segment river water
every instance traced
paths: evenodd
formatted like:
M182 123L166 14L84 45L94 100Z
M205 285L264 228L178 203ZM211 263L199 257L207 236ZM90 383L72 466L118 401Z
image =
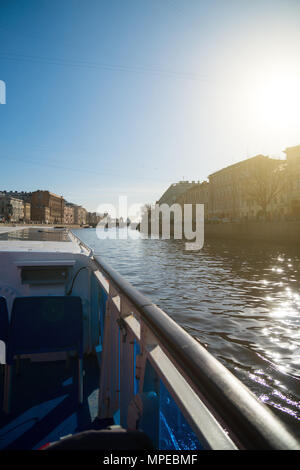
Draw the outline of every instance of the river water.
M202 344L251 390L261 400L270 406L291 429L299 435L300 429L300 249L263 243L211 240L205 242L203 249L197 252L186 251L184 242L180 240L144 240L138 232L134 233L135 239L97 239L95 228L73 231L98 254L144 294L160 307L192 335L198 338Z

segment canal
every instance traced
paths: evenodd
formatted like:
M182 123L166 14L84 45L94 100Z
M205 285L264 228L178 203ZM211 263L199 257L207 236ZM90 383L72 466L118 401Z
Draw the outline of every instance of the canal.
M262 401L269 405L276 414L299 436L300 403L300 249L263 243L212 240L206 241L202 250L198 252L186 251L182 240L144 240L138 232L134 233L135 239L97 239L95 228L73 231L98 254L144 294L160 307L193 336L242 381Z

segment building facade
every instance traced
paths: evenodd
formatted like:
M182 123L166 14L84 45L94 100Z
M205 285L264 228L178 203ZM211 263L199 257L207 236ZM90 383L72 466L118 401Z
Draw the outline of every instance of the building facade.
M87 222L87 211L81 206L74 205L74 223L77 225L85 225Z
M24 219L24 208L23 201L20 199L6 195L2 194L0 197L0 216L4 221L9 222L22 222Z
M94 227L97 226L97 225L104 216L99 214L96 212L90 213L92 212L87 212L87 224L94 226Z
M30 223L31 219L31 203L23 201L24 218L24 222L26 223Z
M277 181L278 191L275 187L275 179L271 176L284 164L282 160L278 159L272 159L263 155L258 155L227 167L209 175L209 220L237 221L238 220L256 220L266 212L267 218L272 218L280 205L284 206L284 189L279 187L279 176Z
M58 223L64 223L64 200L62 196L59 196L48 191L41 191L39 190L32 193L31 200L31 219L35 222L40 222L53 224Z
M182 194L176 199L176 203L177 203L184 207L184 204L204 204L204 219L208 221L209 207L209 182L205 181L201 183L196 183L192 185L189 189Z
M162 204L166 204L170 206L176 202L180 196L184 194L187 190L191 189L195 184L199 184L199 182L191 181L193 182L185 181L180 181L180 182L172 184L165 192L157 202L157 204L161 205Z
M74 206L71 204L65 202L64 209L64 224L69 225L71 225L75 223L74 220Z
M293 147L287 148L284 153L286 154L288 187L287 198L286 202L288 210L288 217L292 219L300 219L300 145Z

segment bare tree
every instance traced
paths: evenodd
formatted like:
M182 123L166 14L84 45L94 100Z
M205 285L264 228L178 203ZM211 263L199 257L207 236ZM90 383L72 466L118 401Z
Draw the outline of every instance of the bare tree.
M249 200L254 202L261 207L261 212L265 220L267 216L267 210L270 204L280 194L281 194L286 187L286 169L285 164L281 161L265 157L261 160L247 172L247 176L245 179L245 193Z

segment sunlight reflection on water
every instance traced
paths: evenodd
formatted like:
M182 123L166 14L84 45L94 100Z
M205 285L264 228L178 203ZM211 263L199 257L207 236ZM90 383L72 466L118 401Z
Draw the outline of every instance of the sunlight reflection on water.
M203 249L197 253L184 250L184 243L179 240L147 240L137 239L119 240L97 239L95 229L73 231L142 292L163 309L193 336L197 336L202 344L253 391L263 401L272 407L293 430L297 430L300 417L300 347L300 272L300 249L255 243L215 241L206 242Z

